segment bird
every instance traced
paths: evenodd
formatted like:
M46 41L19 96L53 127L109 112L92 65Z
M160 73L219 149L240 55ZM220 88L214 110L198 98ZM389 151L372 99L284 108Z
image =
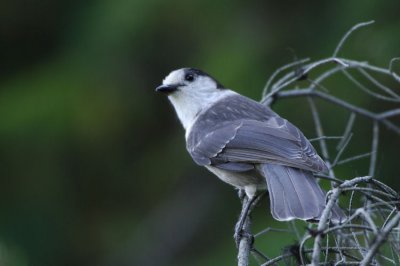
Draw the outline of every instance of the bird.
M260 192L267 190L269 195L271 213L273 218L279 221L288 221L296 219L308 221L318 221L326 205L326 193L320 187L314 174L328 172L328 168L325 162L318 154L310 142L299 129L290 122L279 115L267 106L225 87L213 77L201 70L194 68L183 68L172 71L164 78L161 85L156 88L156 92L165 93L172 104L185 131L186 148L195 163L206 168L220 179L244 192L249 200L247 206L243 207L241 216L235 228L235 241L242 233L245 217L243 209L247 209ZM331 211L330 221L340 222L345 219L345 215L339 206L335 204Z

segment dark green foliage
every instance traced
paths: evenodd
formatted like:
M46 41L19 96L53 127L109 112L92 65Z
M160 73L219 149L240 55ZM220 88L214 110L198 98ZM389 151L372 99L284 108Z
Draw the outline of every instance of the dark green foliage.
M53 1L3 0L0 4L0 265L231 265L235 263L235 248L232 238L234 222L241 206L233 189L193 163L186 152L182 128L166 99L154 93L154 89L170 70L182 67L195 67L207 71L224 85L258 100L266 80L276 68L293 60L293 54L286 48L291 47L299 57L319 58L331 53L344 32L357 22L376 19L375 25L354 35L341 52L349 58L369 61L375 65L387 66L391 58L399 55L400 40L398 12L400 5L398 1L313 1L309 2L255 1L182 1L142 0L120 1ZM400 144L393 133L382 130L377 172L383 181L398 189L398 148ZM274 109L300 127L309 138L315 137L307 101L289 100L277 104ZM366 132L354 139L349 157L369 150L371 135L369 122L359 120L356 130ZM352 100L369 106L373 110L387 109L387 103L374 102L346 90L347 79L328 85ZM259 229L278 224L271 217L265 203L254 214L254 226ZM367 159L338 169L342 177L368 174ZM265 242L271 253L280 254L281 248L293 236L277 235ZM325 126L333 133L341 134L345 113L335 112ZM328 113L333 111L321 103L319 111Z

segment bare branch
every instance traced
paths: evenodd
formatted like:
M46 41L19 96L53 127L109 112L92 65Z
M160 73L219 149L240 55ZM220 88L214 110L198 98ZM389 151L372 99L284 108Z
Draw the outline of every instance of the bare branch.
M329 78L346 78L350 80L349 93L354 86L367 97L377 101L382 100L392 104L400 103L400 93L382 82L381 76L400 82L400 76L394 72L394 65L400 58L393 58L387 68L375 66L366 62L337 57L339 53L352 33L362 27L370 25L373 21L358 23L348 31L339 42L332 56L311 62L308 58L293 62L283 66L275 71L266 83L262 95L261 103L271 105L274 101L296 97L306 98L310 107L316 133L316 137L310 140L319 143L322 157L330 170L329 175L319 173L315 173L315 177L331 181L332 188L327 194L327 202L317 225L308 224L306 229L297 222L290 221L288 230L269 227L257 233L255 237L268 237L268 232L287 233L291 234L299 241L299 245L293 245L281 255L271 259L258 247L251 248L247 237L242 238L243 247L239 247L239 265L248 265L248 256L250 252L261 265L276 265L288 259L296 259L296 264L307 265L310 257L312 265L383 265L400 263L400 233L399 222L400 196L398 192L372 177L376 174L381 125L400 135L400 124L392 118L400 115L400 108L395 106L392 110L387 108L379 112L375 112L365 106L353 103L346 98L335 95L335 90L324 83ZM316 106L316 98L331 103L339 109L351 112L342 131L343 136L325 135L321 121L325 121ZM352 139L355 122L358 117L365 117L371 122L372 134L370 150L364 153L342 159L345 150L347 150ZM335 166L349 163L370 156L368 175L343 181L335 177ZM339 200L348 203L345 209L348 215L345 221L334 225L330 219L332 210ZM335 151L329 151L327 146L333 144L330 140L338 140ZM314 71L319 74L315 79L308 76ZM321 66L327 66L327 70L320 72ZM249 216L245 226L250 226ZM352 75L356 70L360 75ZM340 200L349 196L349 200ZM297 82L303 80L302 84Z
M337 164L342 154L346 148L350 141L352 137L352 134L350 134L347 138L347 139L344 143L341 148L338 152L336 157L332 165L332 167L335 167Z
M239 249L237 260L238 258L238 266L248 266L249 261L250 247L251 246L250 239L246 237L247 238L242 238L239 245ZM247 219L245 223L243 228L245 228L248 230L250 227L250 221Z
M373 152L370 152L366 153L354 156L337 162L337 165L340 165L345 164L351 162L355 160L361 159L367 157L369 157L372 153Z
M256 196L255 200L251 203L249 209L246 213L247 213L246 219L245 219L242 227L245 235L240 238L240 243L239 241L237 260L238 258L238 266L248 266L249 260L250 251L252 250L252 237L250 237L251 233L251 220L250 216L251 212L260 200L263 197L264 193L262 193L257 196ZM242 206L246 206L249 200L247 196L246 195L243 199Z
M387 237L394 227L398 226L400 219L400 213L396 213L398 214L388 223L386 225L380 232L379 234L376 234L376 239L375 237L374 241L367 254L361 262L360 265L361 266L369 265L374 256L381 245L384 241L387 241Z
M383 91L392 96L396 99L399 100L400 98L400 96L394 92L394 91L380 83L379 81L374 78L363 69L362 68L358 68L360 69L357 69L360 73L364 75L366 78Z
M316 87L320 86L320 85L324 80L345 69L349 66L347 64L346 66L340 65L342 66L337 66L329 70L322 73L321 75L311 82L312 83L310 86L311 89L315 89Z
M400 82L400 76L397 75L393 70L393 68L394 62L399 61L400 61L400 57L396 57L398 58L394 58L390 61L389 68L390 73L395 80L399 82Z
M322 155L326 161L329 161L329 155L326 143L324 138L321 137L324 135L322 126L320 118L314 102L311 98L308 98L308 100L312 114L314 121L316 132L319 139L320 148L321 148Z
M364 22L357 24L350 29L344 36L340 41L335 50L333 54L333 57L336 57L338 53L342 47L345 42L352 33L356 30L362 27L364 27L372 24L375 21L371 20L373 21Z
M249 264L249 256L251 248L251 240L247 237L242 237L239 244L238 251L238 257L237 255L238 262L238 266L248 266ZM245 233L250 233L250 224L251 226L250 216L247 216L247 217L244 222L243 227L243 231L247 232ZM242 204L245 205L250 200L246 197L245 197Z
M293 233L292 231L285 229L281 229L269 227L267 227L267 228L261 231L254 235L255 239L256 238L260 236L269 232L280 232Z
M344 70L343 71L344 75L352 82L356 85L356 87L360 89L366 93L378 99L393 102L400 102L400 99L396 98L398 97L394 98L388 97L374 92L369 89L362 84L351 75L348 71ZM366 73L365 71L364 73Z
M355 121L356 115L353 111L350 115L349 119L346 126L345 130L343 134L343 138L341 140L338 144L336 148L338 150L340 150L344 144L349 135L350 135Z
M332 103L342 108L363 116L368 118L372 120L375 120L385 125L389 129L393 130L396 133L400 135L400 128L386 119L387 117L382 118L378 116L380 115L367 110L360 107L355 106L345 101L328 94L319 91L308 89L298 89L296 90L284 91L277 94L276 97L281 98L302 97L307 96L320 98L324 100ZM397 115L397 110L396 113Z
M329 196L329 200L322 214L317 228L318 232L322 232L326 228L327 224L327 221L331 213L331 211L338 198L340 193L342 189L349 187L351 187L360 182L364 182L372 178L368 177L358 177L358 178L351 179L353 180L343 182L340 186L332 190ZM314 243L312 258L312 264L315 265L319 265L320 252L320 243L322 236L323 235L319 233L316 237Z
M310 142L313 142L318 141L322 139L327 140L332 140L343 139L343 137L341 136L322 136L320 137L309 139Z
M392 110L391 110L378 114L377 115L378 120L382 120L386 118L388 118L394 116L400 115L400 109L394 109Z
M372 149L371 159L370 163L369 174L370 176L374 176L377 158L377 154L379 138L379 127L377 122L375 121L373 125L373 132Z
M277 69L271 76L264 87L262 94L262 97L264 97L268 91L271 84L275 77L285 70L286 70L293 67L304 64L310 60L309 58L305 58L285 65Z

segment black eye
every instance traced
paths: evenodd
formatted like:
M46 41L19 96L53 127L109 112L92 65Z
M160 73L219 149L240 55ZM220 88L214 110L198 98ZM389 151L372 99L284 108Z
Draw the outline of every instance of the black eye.
M191 82L194 80L194 75L189 73L185 75L185 80Z

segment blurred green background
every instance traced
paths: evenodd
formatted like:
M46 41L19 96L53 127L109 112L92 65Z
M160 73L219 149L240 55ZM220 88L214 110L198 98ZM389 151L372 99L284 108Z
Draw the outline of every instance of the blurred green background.
M232 235L240 205L234 189L218 180L204 169L195 165L185 150L184 134L172 108L165 97L154 94L154 89L171 70L187 66L200 68L210 73L226 86L258 100L266 80L276 68L293 60L292 48L299 57L321 58L331 55L342 35L352 26L361 21L376 20L375 24L354 34L340 53L351 59L366 60L375 65L387 66L391 58L400 55L400 1L259 1L107 0L92 1L42 0L1 0L0 8L0 265L234 265L237 257ZM399 190L398 152L400 141L395 134L382 128L377 171L379 178ZM315 135L308 105L304 98L279 101L273 108L297 125L311 138ZM394 106L348 90L350 83L343 78L328 83L331 92L374 111L384 110ZM341 135L349 113L318 101L327 135ZM343 157L370 151L371 122L361 118L356 121L355 137ZM272 233L258 243L271 256L280 252L284 246L294 243L293 237ZM254 231L270 226L287 226L272 221L265 199L254 215ZM368 158L338 169L339 177L346 178L368 174Z

